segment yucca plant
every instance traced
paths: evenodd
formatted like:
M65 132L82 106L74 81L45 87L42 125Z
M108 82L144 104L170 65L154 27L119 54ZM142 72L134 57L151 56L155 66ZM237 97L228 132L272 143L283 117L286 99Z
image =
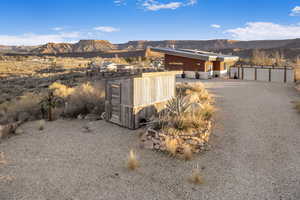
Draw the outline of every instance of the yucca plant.
M168 102L166 106L167 109L170 115L175 116L180 116L188 111L191 105L186 97L181 94L180 94L176 97L174 97L170 100Z
M52 110L58 106L58 105L64 101L63 99L54 95L52 90L50 90L45 98L41 100L41 102L39 103L41 107L41 111L43 115L43 119L45 117L45 113L49 114L48 115L48 120L51 121L53 120Z

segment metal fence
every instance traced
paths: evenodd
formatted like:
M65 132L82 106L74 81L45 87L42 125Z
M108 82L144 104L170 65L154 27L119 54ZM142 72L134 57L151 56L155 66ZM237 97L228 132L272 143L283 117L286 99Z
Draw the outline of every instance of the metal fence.
M295 80L295 73L293 68L289 67L284 67L254 66L235 66L230 68L229 73L229 77L232 78L246 80L266 81L273 82L285 82L283 83L290 82L294 82Z

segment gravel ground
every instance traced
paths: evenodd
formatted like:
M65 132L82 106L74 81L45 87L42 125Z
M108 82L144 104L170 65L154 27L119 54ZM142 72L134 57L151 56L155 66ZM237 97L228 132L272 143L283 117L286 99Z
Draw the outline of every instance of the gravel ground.
M292 101L300 98L299 94L291 86L283 84L240 81L228 81L214 80L204 82L207 86L216 96L218 111L216 115L216 125L212 139L212 146L211 150L195 157L192 161L187 162L169 157L164 154L142 149L138 145L138 131L131 131L102 121L92 122L76 120L68 121L60 120L46 124L44 131L38 131L36 122L28 123L23 126L25 133L6 140L0 144L0 151L5 153L8 164L0 167L0 176L11 176L12 180L0 180L0 200L20 199L29 200L44 200L48 199L63 200L137 199L141 200L168 199L220 199L229 200L266 199L275 200L279 199L294 200L300 199L300 115L294 110ZM131 172L125 168L125 161L130 148L136 149L138 154L141 166L137 171ZM203 185L195 185L188 183L187 179L195 167L199 167L205 180ZM84 132L82 127L88 123L92 130L90 133Z

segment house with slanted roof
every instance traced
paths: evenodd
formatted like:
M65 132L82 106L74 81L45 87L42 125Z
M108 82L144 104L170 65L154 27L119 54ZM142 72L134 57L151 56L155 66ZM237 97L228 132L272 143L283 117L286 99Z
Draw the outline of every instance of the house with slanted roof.
M172 71L176 71L181 70L187 78L194 78L207 79L213 77L219 77L227 75L228 70L230 66L234 65L239 59L239 57L235 56L219 54L205 51L194 50L184 49L158 48L150 47L150 51L158 52L164 54L165 69Z

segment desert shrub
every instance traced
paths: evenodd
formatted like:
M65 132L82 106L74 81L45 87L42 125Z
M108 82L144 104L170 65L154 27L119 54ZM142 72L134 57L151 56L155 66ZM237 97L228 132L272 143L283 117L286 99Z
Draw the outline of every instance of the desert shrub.
M64 99L66 103L65 102L65 106L64 115L68 117L76 117L80 114L89 114L87 113L101 114L104 110L104 106L105 90L103 82L99 82L92 84L88 82L74 88L71 88L61 84L57 83L52 84L50 87L53 90L54 94Z
M20 120L19 117L21 114L30 116L31 119L37 119L41 117L41 110L39 105L40 101L44 98L44 94L27 93L22 96L16 99L9 102L4 103L0 105L0 112L1 110L5 112L7 116L10 121L15 121Z
M58 82L54 82L53 84L49 86L49 90L50 89L54 91L54 95L62 98L66 98L70 96L73 92L74 94L75 89L73 88L71 88Z

